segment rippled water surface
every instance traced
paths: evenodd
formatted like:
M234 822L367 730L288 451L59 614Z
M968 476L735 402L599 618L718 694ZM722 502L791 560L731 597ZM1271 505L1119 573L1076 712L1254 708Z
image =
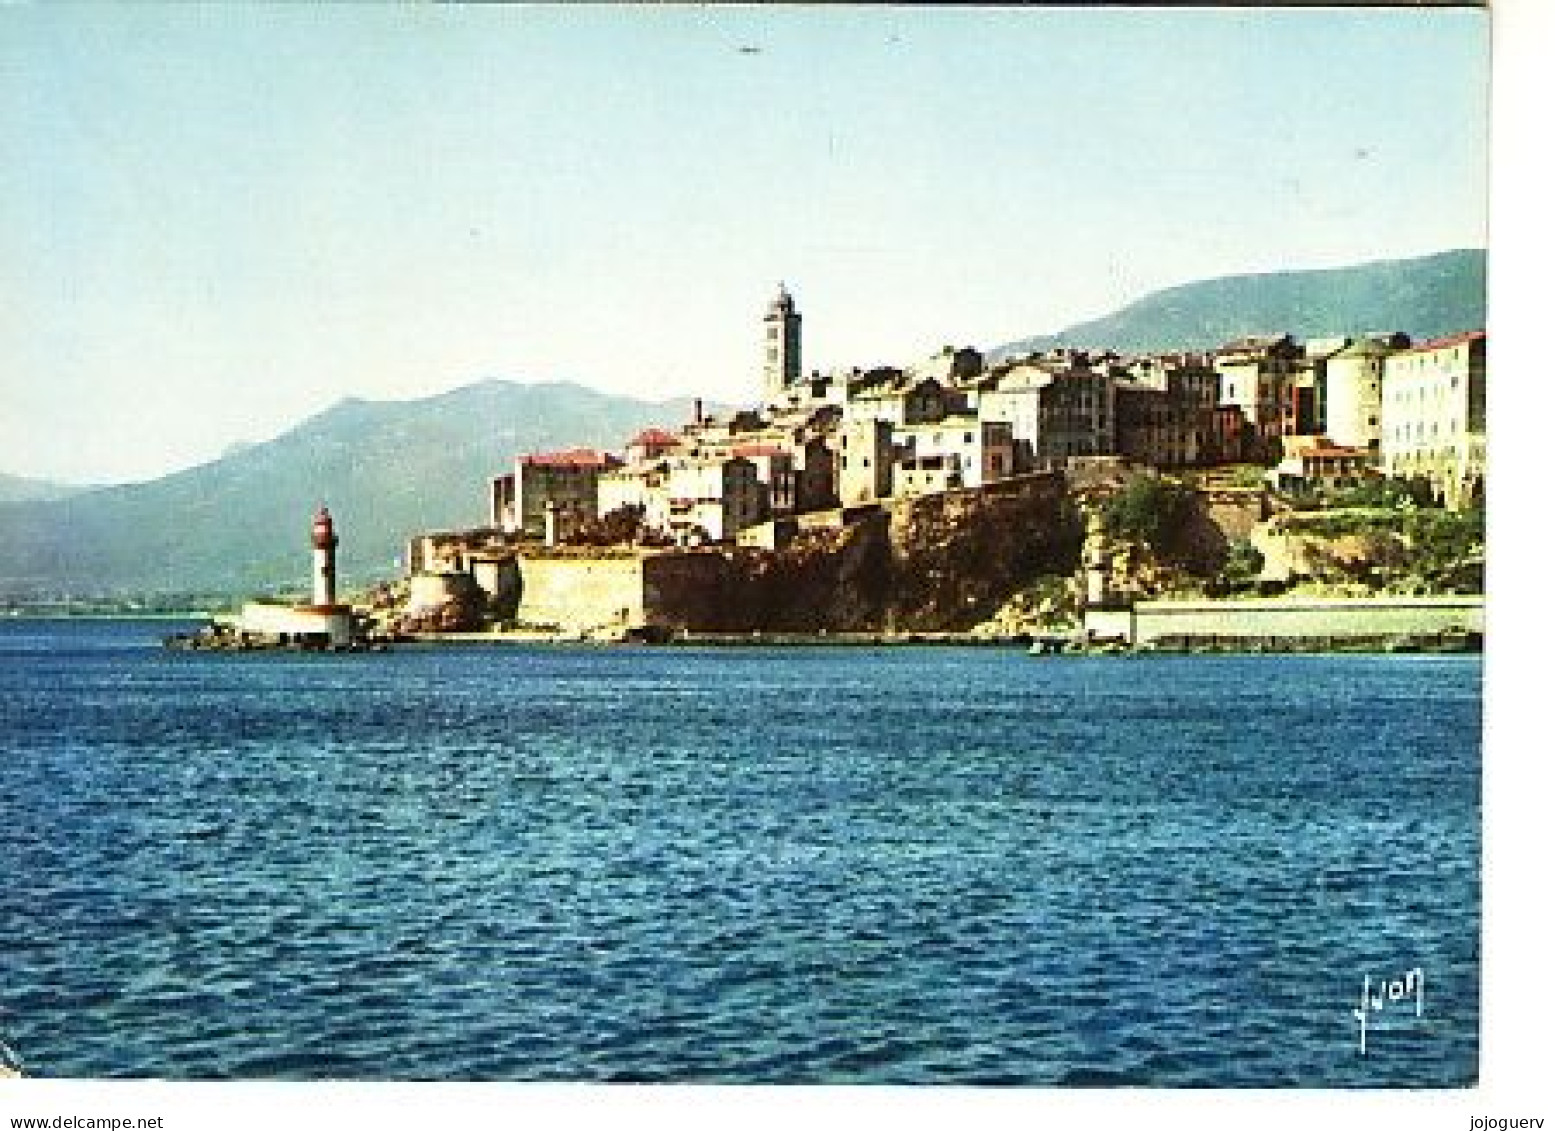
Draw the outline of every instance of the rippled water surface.
M1044 658L991 649L407 649L381 656L221 656L162 652L154 624L0 621L0 1035L38 1076L92 1076L1333 1086L1470 1084L1478 1076L1480 659L1432 656ZM1373 1016L1364 1058L1353 1013L1362 985L1424 970L1422 1017L1400 1002Z

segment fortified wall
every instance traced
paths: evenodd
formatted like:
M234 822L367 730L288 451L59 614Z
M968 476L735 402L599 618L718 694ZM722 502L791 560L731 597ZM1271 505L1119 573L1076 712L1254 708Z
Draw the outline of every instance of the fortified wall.
M550 549L523 554L518 562L518 605L513 619L519 626L573 633L650 627L712 632L728 630L723 612L730 569L726 555L715 550Z
M1008 479L986 487L902 500L850 513L846 525L808 524L784 548L773 550L748 547L677 550L554 548L528 550L519 557L517 625L568 633L653 628L699 632L890 632L963 630L987 618L1011 594L1042 573L1071 574L1077 565L1080 533L1060 475L1044 474Z

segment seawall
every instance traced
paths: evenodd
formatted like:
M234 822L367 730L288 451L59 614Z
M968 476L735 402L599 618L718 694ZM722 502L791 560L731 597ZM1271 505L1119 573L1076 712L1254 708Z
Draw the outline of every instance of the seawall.
M1237 641L1270 643L1325 642L1340 646L1346 641L1426 640L1455 636L1482 637L1484 629L1484 601L1482 596L1447 596L1439 597L1333 598L1278 598L1204 601L1168 600L1138 602L1128 607L1086 610L1084 623L1087 633L1096 638L1120 640L1137 647L1214 645L1233 646Z

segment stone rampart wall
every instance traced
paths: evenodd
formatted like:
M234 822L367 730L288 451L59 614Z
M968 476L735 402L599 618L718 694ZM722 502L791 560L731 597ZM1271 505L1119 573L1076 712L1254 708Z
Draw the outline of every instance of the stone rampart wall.
M1127 621L1120 613L1088 614L1086 624L1099 635L1116 636L1123 624L1132 624L1131 642L1142 645L1165 639L1368 638L1431 636L1457 632L1482 633L1485 626L1482 597L1397 598L1325 599L1286 598L1236 601L1158 601L1138 603Z
M520 561L519 599L514 618L519 624L540 627L553 627L567 632L615 626L626 627L641 625L645 620L643 558L636 557L525 556Z
M514 618L521 625L555 628L567 632L652 626L700 631L719 631L727 628L730 572L727 556L714 550L599 556L569 554L525 556L520 563L520 599Z

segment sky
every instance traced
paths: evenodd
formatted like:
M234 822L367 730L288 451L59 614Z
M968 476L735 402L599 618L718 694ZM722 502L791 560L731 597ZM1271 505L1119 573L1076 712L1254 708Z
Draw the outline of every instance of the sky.
M1486 13L1469 10L1253 10L338 6L170 7L0 6L0 472L87 483L147 479L273 436L345 396L405 399L488 379L571 380L625 395L753 401L760 385L760 315L781 280L803 312L805 368L914 362L947 343L989 347L1105 313L1156 288L1221 274L1336 265L1485 244L1489 34Z

